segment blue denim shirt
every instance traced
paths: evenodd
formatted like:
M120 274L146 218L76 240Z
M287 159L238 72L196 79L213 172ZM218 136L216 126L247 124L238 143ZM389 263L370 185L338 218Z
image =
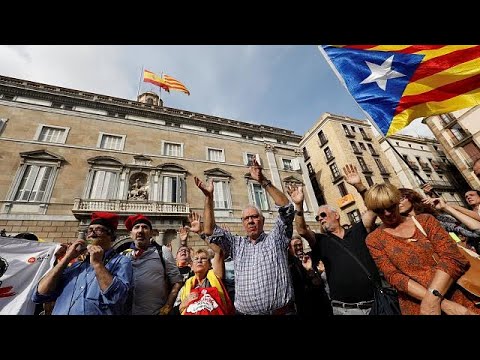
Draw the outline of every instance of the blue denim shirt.
M32 302L41 303L56 300L52 315L121 315L130 290L133 284L133 271L130 259L120 254L114 254L106 265L107 270L112 274L113 280L110 286L103 292L101 291L93 268L90 263L86 261L75 264L65 269L60 279L56 290L50 294L41 296L38 292L38 283L36 289L32 296ZM105 254L105 259L109 258L114 250L110 249Z

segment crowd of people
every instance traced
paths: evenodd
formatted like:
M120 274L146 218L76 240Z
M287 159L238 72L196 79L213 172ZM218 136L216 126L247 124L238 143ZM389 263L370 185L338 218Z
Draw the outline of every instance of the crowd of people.
M255 160L250 168L250 176L262 186L279 209L274 224L268 233L264 231L265 216L255 205L244 207L241 219L246 236L240 236L217 224L214 215L214 184L212 180L205 182L195 176L195 184L204 196L204 215L194 212L189 215L190 225L179 228L180 247L174 257L169 247L154 242L152 222L142 214L131 215L124 221L133 242L129 249L119 252L113 249L119 218L116 213L94 212L84 240L80 239L62 246L54 266L36 285L31 301L40 304L50 304L48 313L55 315L293 315L303 316L368 315L373 306L375 284L381 282L397 290L402 315L480 314L479 300L458 287L455 281L466 272L470 264L460 250L459 245L478 253L480 236L480 191L466 191L465 198L471 209L446 204L442 198L422 195L412 189L398 188L390 184L375 184L369 189L363 184L355 166L349 164L343 168L346 182L361 195L367 209L353 226L341 225L339 210L328 204L321 205L315 218L319 226L313 229L305 222L303 186L288 184L285 194L265 177L259 164ZM198 234L205 241L205 246L195 250L188 247L186 241L190 232ZM480 161L476 161L474 171L480 178ZM423 191L432 194L427 185ZM304 250L307 243L310 251Z

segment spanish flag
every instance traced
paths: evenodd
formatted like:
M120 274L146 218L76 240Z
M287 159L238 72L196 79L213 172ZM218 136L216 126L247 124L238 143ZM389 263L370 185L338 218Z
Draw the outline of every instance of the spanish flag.
M188 89L179 81L170 76L165 74L164 76L163 74L163 79L164 81L170 89L175 90L181 91L187 94L188 95L190 95L190 93Z
M416 118L451 112L480 104L480 45L346 45L342 46L322 45L319 49L345 86L360 106L372 119L386 136L391 135L404 128Z
M153 84L162 88L168 92L169 92L169 88L164 79L156 74L147 70L144 70L144 82L152 83Z

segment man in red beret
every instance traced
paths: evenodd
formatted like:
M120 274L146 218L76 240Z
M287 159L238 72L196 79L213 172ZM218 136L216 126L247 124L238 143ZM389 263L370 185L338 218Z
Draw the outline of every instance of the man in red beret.
M177 296L178 292L183 284L183 279L175 263L172 253L167 247L156 244L152 238L152 225L149 219L141 214L137 214L128 217L125 221L125 225L135 243L135 250L126 253L126 256L130 258L132 262L135 284L133 291L133 298L131 311L132 315L168 315L172 309Z
M124 314L124 306L133 283L133 271L131 262L125 257L116 253L112 246L114 240L119 218L116 214L105 212L94 212L89 226L87 230L87 241L79 239L72 243L66 250L66 254L39 282L36 290L32 296L32 300L37 303L42 303L56 300L52 315L119 315ZM84 261L77 262L68 268L70 261L76 258L86 250L88 254Z

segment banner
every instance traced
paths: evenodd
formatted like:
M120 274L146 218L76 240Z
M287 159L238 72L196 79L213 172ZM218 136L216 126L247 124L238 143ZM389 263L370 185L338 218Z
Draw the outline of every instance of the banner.
M0 315L34 315L35 303L31 302L31 297L36 285L41 278L48 270L52 268L55 260L54 254L60 245L56 243L49 243L6 237L0 237Z

